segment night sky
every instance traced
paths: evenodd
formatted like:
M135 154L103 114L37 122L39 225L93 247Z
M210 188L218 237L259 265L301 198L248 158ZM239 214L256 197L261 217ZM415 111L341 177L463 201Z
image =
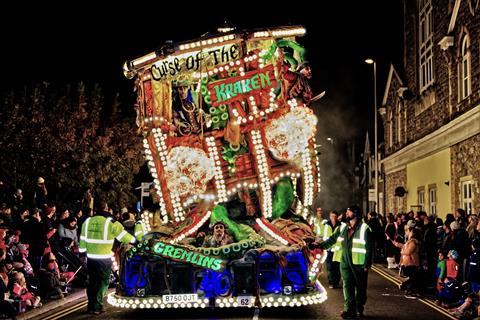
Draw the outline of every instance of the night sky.
M343 139L354 139L363 145L365 130L373 127L373 68L363 62L368 56L376 59L378 67L378 102L382 98L390 60L398 65L402 56L402 2L398 0L383 1L318 1L315 8L306 2L290 1L291 5L277 5L263 1L199 2L195 3L156 1L154 5L133 1L128 4L110 3L109 8L79 1L76 5L57 4L45 6L45 4L23 4L15 7L1 8L0 28L2 71L0 89L3 93L11 88L46 80L55 83L69 83L82 80L88 83L101 82L107 95L119 90L124 102L124 108L131 108L133 82L124 78L122 72L122 62L148 53L156 48L165 40L181 41L195 38L208 31L212 31L227 18L239 29L296 24L303 24L307 29L307 35L299 41L308 49L308 59L312 62L314 76L312 83L314 94L326 90L328 94L315 107L320 118L320 135Z

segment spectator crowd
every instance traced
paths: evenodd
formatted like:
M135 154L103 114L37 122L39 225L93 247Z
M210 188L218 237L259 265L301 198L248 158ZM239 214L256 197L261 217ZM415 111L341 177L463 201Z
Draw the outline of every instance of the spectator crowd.
M459 208L452 214L447 214L445 220L438 217L432 216L423 211L393 214L388 214L384 217L373 212L369 213L366 220L372 231L374 239L375 259L377 263L386 262L389 269L398 269L399 274L406 280L401 284L400 289L405 291L405 297L414 299L418 297L434 298L437 304L447 308L451 314L460 319L475 319L480 317L480 226L478 214L467 214L464 210Z
M93 216L93 198L89 189L87 190L82 203L75 208L59 208L50 200L44 178L39 177L35 182L35 191L32 199L24 199L22 189L11 190L0 180L0 315L15 319L18 314L33 308L40 308L45 301L61 299L75 287L83 287L87 286L86 265L85 257L79 254L78 248L81 226L88 217ZM118 221L130 221L134 215L124 208L121 213L112 213Z

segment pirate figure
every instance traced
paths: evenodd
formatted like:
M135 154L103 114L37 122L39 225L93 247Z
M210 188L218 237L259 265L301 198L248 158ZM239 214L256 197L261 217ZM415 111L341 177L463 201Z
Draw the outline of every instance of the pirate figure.
M184 84L180 83L175 89L174 95L173 108L173 121L178 133L181 135L187 135L199 133L201 130L202 116L203 116L202 112L194 102L190 91L188 86Z
M312 77L312 73L309 61L305 61L299 65L296 72L288 71L285 74L284 78L287 82L286 89L286 93L287 99L297 99L309 106L313 96L309 81Z

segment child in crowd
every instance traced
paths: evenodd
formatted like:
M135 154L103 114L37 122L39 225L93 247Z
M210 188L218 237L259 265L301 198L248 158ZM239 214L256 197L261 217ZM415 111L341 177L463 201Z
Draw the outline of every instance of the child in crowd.
M442 283L443 284L446 277L446 262L444 253L442 250L438 250L438 261L436 270L437 282L436 288L437 290L437 294L441 291L442 287Z
M438 304L452 303L456 300L459 293L457 287L457 281L459 266L456 261L458 258L458 253L454 250L450 250L448 253L448 260L446 260L445 276L443 281L439 282L438 285L439 291L437 297L438 298L437 303Z
M12 291L15 296L19 298L23 301L25 301L27 306L35 308L42 306L40 297L36 296L29 291L26 284L25 276L21 272L13 271L12 274L13 279L15 282L13 286L13 290Z

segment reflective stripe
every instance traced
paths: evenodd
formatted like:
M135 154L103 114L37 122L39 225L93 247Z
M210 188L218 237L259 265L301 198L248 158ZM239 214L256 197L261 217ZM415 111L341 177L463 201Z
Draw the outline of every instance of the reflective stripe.
M332 252L340 250L340 247L338 246L334 246L331 250Z
M124 230L115 238L119 241L121 241L121 240L127 233L128 232Z
M365 244L366 244L366 241L361 239L358 239L354 238L353 241L354 243Z
M84 236L86 239L88 232L88 230L89 222L91 218L90 217L86 219L84 223L85 223Z
M352 252L362 253L366 253L366 249L362 248L352 248Z
M143 234L146 234L147 232L147 230L145 225L143 221L140 221L143 232Z
M141 230L139 230L135 232L135 236L136 236L142 233L144 231Z
M362 243L366 243L365 241L365 237L366 231L368 227L369 226L365 223L363 223L361 227L360 241L361 239L362 241Z
M87 257L93 259L112 259L110 258L114 255L113 254L111 251L109 254L95 254L87 253Z
M470 262L470 265L476 265L478 264L474 262Z
M109 230L109 226L112 219L110 217L106 219L104 227L103 239L106 240L108 239Z
M86 243L103 244L113 244L114 242L113 238L112 240L95 239L91 239L85 238L82 236L81 235L81 240L85 241Z
M344 238L343 237L339 237L338 236L337 241L344 241Z
M86 248L80 248L78 249L80 253L86 252Z

